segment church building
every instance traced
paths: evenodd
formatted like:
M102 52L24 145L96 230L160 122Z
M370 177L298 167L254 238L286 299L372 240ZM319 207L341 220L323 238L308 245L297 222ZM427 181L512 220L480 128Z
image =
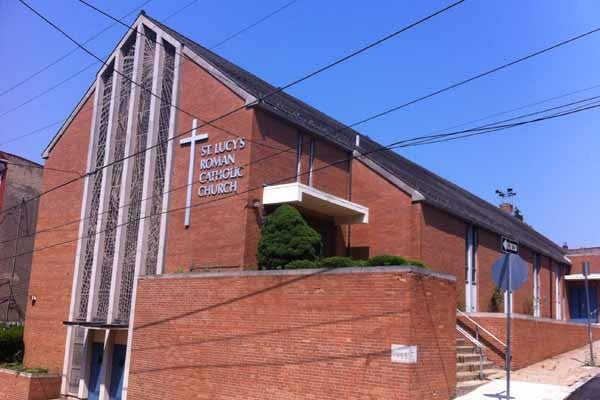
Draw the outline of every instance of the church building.
M513 312L561 320L565 314L563 278L571 270L564 249L509 213L416 164L234 64L142 12L119 43L66 122L44 150L45 166L42 192L62 183L67 178L54 170L67 169L87 174L85 178L40 198L35 247L29 293L25 333L25 365L45 368L61 376L60 393L82 399L119 399L128 397L130 367L136 356L132 349L136 316L136 290L139 277L183 272L216 273L257 269L257 248L264 218L280 204L292 204L322 237L322 256L345 256L363 260L376 255L391 254L422 261L433 271L455 276L457 307L467 312L504 311L495 307L491 267L501 253L501 242L505 237L519 243L519 253L529 267L529 278L525 286L514 294ZM55 232L47 228L75 221Z

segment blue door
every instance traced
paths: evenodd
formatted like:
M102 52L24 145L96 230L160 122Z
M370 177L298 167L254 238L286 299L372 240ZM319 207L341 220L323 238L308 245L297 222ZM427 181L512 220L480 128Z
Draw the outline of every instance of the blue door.
M102 365L103 353L103 343L93 343L92 348L92 356L90 368L90 374L88 392L88 400L98 400L100 391L100 381Z
M109 400L120 400L122 391L124 370L126 350L126 345L114 345L113 352L111 375L109 394Z
M583 286L579 287L569 287L569 303L570 319L576 321L587 321L586 310L585 288ZM597 321L597 296L596 287L589 287L590 307L590 312L593 321Z

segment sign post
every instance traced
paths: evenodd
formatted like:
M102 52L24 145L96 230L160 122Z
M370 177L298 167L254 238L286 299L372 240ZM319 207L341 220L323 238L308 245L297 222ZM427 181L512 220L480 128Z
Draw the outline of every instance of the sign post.
M586 305L587 322L588 334L589 345L590 351L590 365L595 366L594 354L593 353L593 341L591 323L591 312L590 308L589 287L588 279L589 271L589 262L583 262L583 271L585 287Z
M506 313L506 333L507 337L506 342L505 356L506 378L506 398L510 400L510 374L511 352L511 314L512 302L511 295L513 291L519 289L527 280L528 271L525 262L518 256L518 243L507 238L502 237L501 242L501 248L504 253L501 257L497 259L492 268L492 277L494 282L498 288L505 290L507 302Z
M511 277L511 269L508 265L510 256L507 254L504 261L507 278L507 299L506 334L507 334L505 359L507 387L507 399L510 400L510 378L511 348L511 310L512 306Z

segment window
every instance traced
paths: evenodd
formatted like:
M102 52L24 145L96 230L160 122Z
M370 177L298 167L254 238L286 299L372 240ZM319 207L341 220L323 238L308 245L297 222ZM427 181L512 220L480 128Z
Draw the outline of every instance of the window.
M540 281L539 277L541 268L541 256L538 254L534 254L533 277L533 312L535 317L541 317L540 296Z

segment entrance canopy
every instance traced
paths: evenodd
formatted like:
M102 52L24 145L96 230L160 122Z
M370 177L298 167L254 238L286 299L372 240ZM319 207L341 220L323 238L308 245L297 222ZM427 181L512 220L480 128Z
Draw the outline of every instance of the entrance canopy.
M564 278L567 281L584 281L585 279L584 275L582 274L572 274L568 275L565 275ZM600 273L593 273L588 275L588 280L600 280Z
M368 218L369 208L349 201L298 182L287 184L268 186L263 189L263 205L269 205L282 204L286 203L304 208L328 216L333 217L336 224L347 224L368 223Z

